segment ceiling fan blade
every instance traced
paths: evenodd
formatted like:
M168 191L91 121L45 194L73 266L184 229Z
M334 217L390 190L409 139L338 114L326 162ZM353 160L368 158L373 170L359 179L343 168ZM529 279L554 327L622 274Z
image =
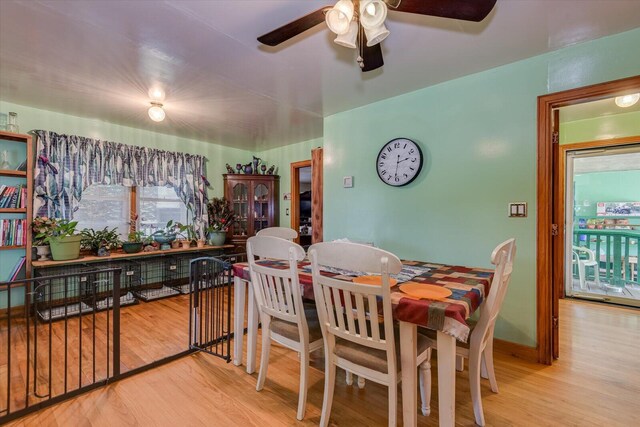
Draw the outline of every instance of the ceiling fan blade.
M332 6L325 6L283 26L259 37L257 40L266 45L275 46L288 40L303 32L308 30L325 21L325 12L329 10Z
M380 43L377 44L371 47L366 46L367 41L366 36L363 31L364 42L362 55L363 61L363 65L362 72L366 72L374 70L383 66L384 62Z
M399 0L386 0L392 10L403 12L433 16L478 22L482 21L492 10L497 0Z

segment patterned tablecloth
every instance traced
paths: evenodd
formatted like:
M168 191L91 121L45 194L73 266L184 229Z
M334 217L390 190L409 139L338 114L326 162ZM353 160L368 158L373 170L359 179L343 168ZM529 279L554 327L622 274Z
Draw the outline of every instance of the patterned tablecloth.
M413 323L435 330L440 330L453 336L460 341L467 342L469 334L469 327L467 321L478 308L488 293L493 275L492 270L414 261L403 261L403 272L414 267L421 272L410 280L414 282L443 286L451 290L453 294L448 298L439 301L409 298L397 288L403 282L402 278L392 290L391 297L395 319ZM299 263L299 276L304 299L314 299L310 262L306 260ZM249 268L247 263L237 263L233 265L234 275L248 281L250 280ZM259 264L282 269L288 268L288 262L276 260L261 260ZM352 280L354 276L325 271L323 274L339 279Z

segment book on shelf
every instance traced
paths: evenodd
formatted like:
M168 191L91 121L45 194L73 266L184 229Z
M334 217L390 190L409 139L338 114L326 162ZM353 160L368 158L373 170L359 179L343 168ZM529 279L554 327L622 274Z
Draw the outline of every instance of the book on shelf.
M26 273L25 269L26 261L26 257L22 255L17 261L11 271L7 281L11 282L14 281L26 278Z
M0 208L26 208L27 204L26 189L25 185L13 186L2 185L0 188Z
M27 221L24 219L0 219L0 247L7 246L25 246L27 241Z
M24 160L16 169L16 170L21 171L26 171L27 169L27 160Z

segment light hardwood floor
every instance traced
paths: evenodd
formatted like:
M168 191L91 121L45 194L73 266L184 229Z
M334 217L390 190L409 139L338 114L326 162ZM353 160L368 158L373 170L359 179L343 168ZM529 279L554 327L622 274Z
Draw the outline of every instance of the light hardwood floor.
M273 345L268 376L263 392L255 392L256 375L247 375L243 369L206 354L197 354L113 384L19 420L13 426L117 426L121 425L158 426L204 425L213 426L266 426L315 425L319 422L323 388L322 355L317 353L313 356L306 419L300 423L295 420L299 367L295 354ZM487 425L504 426L625 426L640 425L640 311L567 300L561 302L561 358L551 367L526 362L501 353L496 353L496 372L500 388L500 394L492 394L487 383L483 383L482 391ZM387 390L368 381L364 390L345 384L342 372L338 379L331 420L336 426L387 425ZM457 375L457 424L474 425L468 385L468 370ZM437 425L437 393L434 393L431 417L418 416L419 425ZM434 374L434 391L438 377Z

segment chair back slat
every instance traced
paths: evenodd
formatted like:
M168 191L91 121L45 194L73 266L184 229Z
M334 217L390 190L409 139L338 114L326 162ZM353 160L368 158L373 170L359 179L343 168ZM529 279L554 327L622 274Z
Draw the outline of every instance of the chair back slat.
M248 239L247 244L247 255L252 284L255 296L261 315L271 316L279 319L298 324L306 329L307 325L303 307L298 274L298 262L304 259L305 255L304 250L297 244L277 237L267 236L255 236ZM289 266L285 269L271 267L267 265L256 264L261 260L269 260L267 259L288 260Z
M364 244L328 242L312 245L309 250L312 266L314 293L323 335L347 340L373 349L386 350L391 369L395 369L395 347L391 306L389 273L400 273L402 265L399 259L391 253ZM382 285L364 285L321 275L320 265L362 272L381 273ZM378 309L379 299L383 308L383 323L379 322ZM383 327L384 333L380 332Z
M276 237L287 240L292 241L298 237L298 232L293 229L285 227L270 227L259 230L256 234L258 236L263 236Z
M515 239L512 238L498 245L494 250L491 257L491 262L496 266L494 272L493 278L488 295L485 295L485 301L482 306L478 323L471 337L472 341L476 341L483 342L492 338L494 326L507 291L513 269L513 263L515 258L516 250Z

